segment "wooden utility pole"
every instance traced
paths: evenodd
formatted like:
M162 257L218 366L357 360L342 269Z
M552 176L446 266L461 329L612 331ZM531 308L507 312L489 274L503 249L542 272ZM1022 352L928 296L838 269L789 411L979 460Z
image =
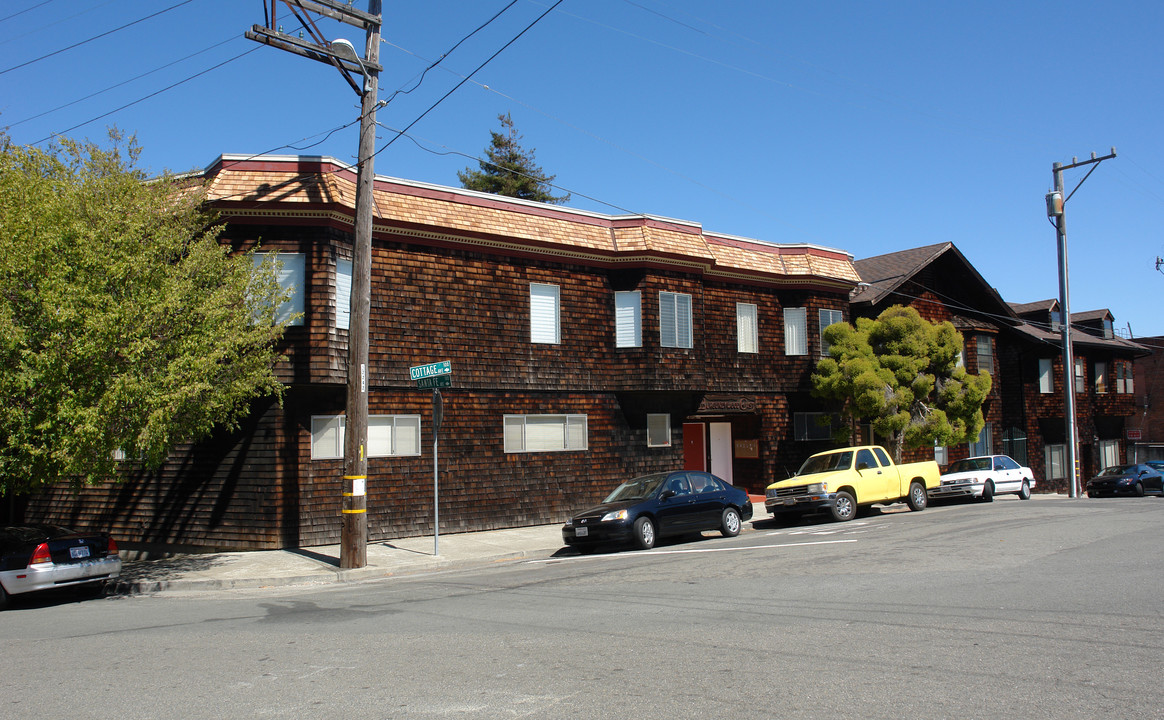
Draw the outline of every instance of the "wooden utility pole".
M378 84L381 17L381 0L369 0L366 14L336 0L282 0L317 42L308 42L277 31L274 9L276 2L272 0L267 27L256 25L246 33L247 38L336 66L362 98L358 151L355 232L350 317L342 508L340 568L358 568L367 565L367 458L369 330L375 136ZM328 42L321 37L306 12L312 12L364 29L366 33L365 55L362 60L347 41ZM356 85L351 76L352 72L362 77L362 83Z

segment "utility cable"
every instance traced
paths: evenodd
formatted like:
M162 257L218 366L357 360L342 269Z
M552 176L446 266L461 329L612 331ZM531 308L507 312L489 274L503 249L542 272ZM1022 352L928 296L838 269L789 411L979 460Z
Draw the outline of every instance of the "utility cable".
M94 36L36 58L5 69L0 71L0 75L22 68L109 35L165 13L194 1L195 0L181 0L183 1L147 16Z

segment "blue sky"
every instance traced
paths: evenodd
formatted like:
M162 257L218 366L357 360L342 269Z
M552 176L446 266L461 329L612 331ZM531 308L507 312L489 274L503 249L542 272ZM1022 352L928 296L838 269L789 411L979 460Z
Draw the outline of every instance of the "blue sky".
M499 113L511 113L525 145L579 208L612 214L645 213L699 222L706 230L779 243L811 243L847 251L856 259L951 240L1006 300L1025 303L1059 296L1054 230L1044 213L1053 164L1117 150L1119 157L1102 163L1067 204L1072 311L1110 308L1118 328L1139 337L1164 334L1164 275L1155 264L1164 254L1164 150L1161 146L1164 5L1152 2L781 2L678 0L565 0L538 22L554 0L465 0L383 1L382 92L376 173L457 187L456 173L482 154ZM99 141L111 124L138 136L142 166L152 173L203 168L223 153L316 153L353 161L359 99L333 68L247 40L243 31L263 22L263 0L9 0L0 11L0 123L18 144L33 144L56 133ZM328 38L348 37L362 50L363 36L346 25L320 19L318 26ZM433 104L525 29L525 33L433 109ZM504 9L500 15L422 76L423 70ZM287 32L299 27L281 2L277 11ZM1065 175L1068 192L1084 177L1082 168ZM396 134L424 114L404 137Z

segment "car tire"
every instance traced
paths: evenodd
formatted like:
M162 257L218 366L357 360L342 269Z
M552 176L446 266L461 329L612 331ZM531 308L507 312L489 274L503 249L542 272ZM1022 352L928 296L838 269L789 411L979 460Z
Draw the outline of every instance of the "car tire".
M928 495L924 485L919 482L913 482L910 487L907 499L907 504L911 511L920 511L925 509L928 504Z
M851 520L856 514L856 504L854 496L846 491L838 491L835 496L830 508L831 515L834 520L838 522L843 522Z
M989 503L993 501L994 491L994 486L992 481L989 480L984 483L980 501Z
M1144 489L1142 483L1137 482L1134 488L1134 493L1136 497L1144 497Z
M638 518L634 524L634 533L636 544L640 549L647 550L654 548L656 540L656 531L655 526L650 518L644 516Z
M1090 499L1097 497L1092 491L1087 491L1087 497Z
M741 518L739 512L733 507L728 507L723 510L721 517L721 525L720 529L721 533L724 537L735 537L740 533L741 525Z
M1030 484L1028 480L1024 479L1022 482L1020 490L1018 494L1019 499L1024 500L1029 500L1031 496Z

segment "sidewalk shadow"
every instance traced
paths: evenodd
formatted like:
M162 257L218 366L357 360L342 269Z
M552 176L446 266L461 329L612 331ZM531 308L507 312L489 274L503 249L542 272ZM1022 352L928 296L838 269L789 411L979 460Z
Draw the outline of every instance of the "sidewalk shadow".
M199 554L195 555L183 555L155 560L146 560L123 563L120 578L112 582L166 581L181 578L192 572L203 571L224 564L224 556L220 554Z
M320 562L324 564L338 568L341 560L337 557L301 548L287 549L287 552Z

